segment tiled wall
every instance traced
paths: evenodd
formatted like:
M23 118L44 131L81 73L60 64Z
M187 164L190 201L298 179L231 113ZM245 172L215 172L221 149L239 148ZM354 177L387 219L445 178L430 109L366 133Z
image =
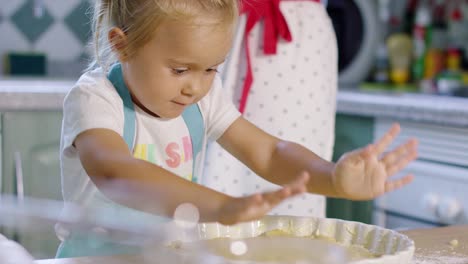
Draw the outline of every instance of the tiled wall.
M91 27L90 20L92 4L95 0L0 0L0 58L9 52L36 52L45 53L48 61L52 64L56 64L71 65L80 62L83 66L83 62L88 56L86 49L86 45L89 39ZM0 72L3 73L3 60L0 60Z

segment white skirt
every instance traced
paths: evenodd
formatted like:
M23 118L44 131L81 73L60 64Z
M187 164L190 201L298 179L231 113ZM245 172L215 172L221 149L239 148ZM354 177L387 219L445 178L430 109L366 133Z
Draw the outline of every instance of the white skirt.
M293 38L293 42L279 41L276 55L264 55L262 45L263 34L262 23L258 23L250 33L248 39L251 52L251 62L254 79L250 92L244 114L245 118L272 135L301 144L326 160L331 160L333 150L336 103L338 64L336 38L331 21L323 5L312 1L282 1L280 7L287 22ZM212 142L208 147L204 169L203 184L209 187L234 196L243 196L263 191L277 189L278 186L263 180L217 144ZM242 39L243 31L238 32L231 56L225 67L224 89L238 104L245 76L246 60ZM317 195L304 194L287 200L274 209L270 214L325 217L325 197Z

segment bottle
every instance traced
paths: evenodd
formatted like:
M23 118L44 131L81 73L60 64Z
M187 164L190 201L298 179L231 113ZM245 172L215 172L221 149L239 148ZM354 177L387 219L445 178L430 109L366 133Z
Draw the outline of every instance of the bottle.
M465 43L464 35L465 33L463 18L463 15L461 7L458 2L453 8L450 12L449 18L448 21L448 29L449 41L452 46L459 48L463 47Z
M411 34L413 30L414 20L418 0L408 0L406 6L405 13L403 17L403 32L410 34Z
M429 80L434 80L437 75L445 69L446 59L445 52L447 48L447 42L448 36L447 29L447 25L445 17L446 9L445 4L443 0L435 0L433 7L433 16L433 21L431 29L431 40L426 53L424 68L424 79Z
M410 69L412 53L412 44L411 37L407 34L399 33L397 34L392 34L387 40L387 46L389 55L390 67L390 78L393 83L400 85L407 83L409 81L410 73Z
M390 16L389 6L390 2L389 0L378 0L378 11L379 21L381 24L382 29L380 38L378 46L375 52L375 57L373 77L373 81L377 83L383 84L384 83L388 83L389 79L389 61L387 47L384 40L387 36L388 28L388 24Z
M423 0L418 6L416 10L415 19L413 30L413 56L412 75L414 81L420 81L424 76L424 68L426 52L430 42L431 20L431 14L429 6L427 0Z
M384 83L388 83L389 79L389 61L387 48L385 44L381 43L378 47L376 51L375 57L373 79L374 82L382 84Z
M461 54L460 49L454 48L453 47L448 49L447 54L447 69L439 74L437 77L437 89L439 94L446 95L453 95L456 91L462 87L462 78L463 78L460 66L461 66Z

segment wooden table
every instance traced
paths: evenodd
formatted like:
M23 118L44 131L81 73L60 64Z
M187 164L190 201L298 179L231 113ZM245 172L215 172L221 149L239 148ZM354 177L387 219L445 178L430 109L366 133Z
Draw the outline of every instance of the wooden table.
M429 264L435 263L438 264L468 264L468 225L462 226L455 226L439 228L423 229L412 230L404 232L402 232L415 241L416 249L414 257L414 263ZM449 243L453 240L458 240L458 246L453 246Z
M423 229L419 229L402 232L415 241L416 249L414 260L414 264L468 264L468 225L462 226L455 226L439 228ZM141 257L135 256L109 256L107 257L88 257L68 259L60 259L36 261L36 264L92 264L96 263L103 264L125 264L142 263ZM454 240L458 240L458 246L453 246L449 243Z

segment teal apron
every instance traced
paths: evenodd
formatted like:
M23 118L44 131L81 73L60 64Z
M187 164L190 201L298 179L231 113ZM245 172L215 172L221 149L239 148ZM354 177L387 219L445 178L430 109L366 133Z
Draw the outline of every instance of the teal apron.
M81 234L71 232L70 236L62 242L57 251L56 258L65 258L87 256L99 256L119 254L137 254L141 251L140 247L107 240L100 236L89 233ZM133 103L128 89L125 84L120 64L115 64L109 72L108 77L122 99L124 107L124 129L123 138L133 154L134 142L136 134L136 116ZM193 158L193 165L192 182L198 182L198 178L196 167L197 155L201 152L203 144L205 130L203 118L198 104L194 104L185 109L182 116L188 128L192 142ZM98 209L104 207L112 212L112 217L121 217L130 221L146 221L157 222L169 221L169 219L143 212L120 205L108 199L98 191L94 196L92 206Z

